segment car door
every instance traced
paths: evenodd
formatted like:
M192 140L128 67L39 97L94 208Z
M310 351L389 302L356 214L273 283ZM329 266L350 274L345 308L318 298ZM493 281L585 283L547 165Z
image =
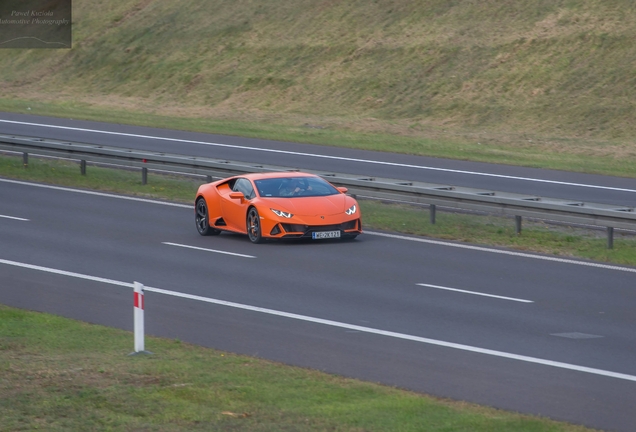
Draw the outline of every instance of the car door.
M228 228L242 232L246 232L246 223L247 209L249 205L249 201L255 197L254 189L250 181L245 178L238 178L230 185L232 189L231 193L222 197L222 208L224 219Z

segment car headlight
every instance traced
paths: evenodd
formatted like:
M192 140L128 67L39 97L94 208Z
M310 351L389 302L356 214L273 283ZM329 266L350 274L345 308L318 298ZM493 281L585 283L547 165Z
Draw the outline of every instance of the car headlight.
M277 216L286 218L290 218L294 215L292 213L286 212L271 208L270 210L276 214Z
M357 206L355 204L345 211L346 214L349 215L355 214L357 210Z

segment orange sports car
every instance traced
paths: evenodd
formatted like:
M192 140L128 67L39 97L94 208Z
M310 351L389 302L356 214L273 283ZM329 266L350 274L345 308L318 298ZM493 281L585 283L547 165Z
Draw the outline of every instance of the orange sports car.
M268 238L352 239L362 232L360 209L355 199L345 194L346 188L334 186L319 176L300 172L277 172L273 173L255 173L236 176L199 186L195 201L195 217L196 227L200 235L217 235L223 231L247 234L252 243L259 243Z

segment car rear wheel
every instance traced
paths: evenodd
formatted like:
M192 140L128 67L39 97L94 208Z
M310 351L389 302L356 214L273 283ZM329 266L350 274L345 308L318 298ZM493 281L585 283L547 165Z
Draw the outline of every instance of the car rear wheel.
M263 239L261 231L260 217L258 212L256 208L251 207L248 212L246 224L247 228L248 237L252 243L261 243Z
M195 208L195 222L198 233L203 236L216 235L220 234L220 231L209 226L209 214L207 206L205 199L201 198L196 201Z

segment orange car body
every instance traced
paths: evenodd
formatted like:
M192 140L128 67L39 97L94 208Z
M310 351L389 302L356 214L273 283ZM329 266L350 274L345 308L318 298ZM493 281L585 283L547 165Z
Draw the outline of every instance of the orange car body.
M362 232L361 213L357 202L353 197L346 195L346 188L337 188L318 176L300 172L277 172L273 173L255 173L235 176L200 186L195 199L195 221L200 235L214 235L224 231L247 234L252 242L257 243L266 238L354 238Z

